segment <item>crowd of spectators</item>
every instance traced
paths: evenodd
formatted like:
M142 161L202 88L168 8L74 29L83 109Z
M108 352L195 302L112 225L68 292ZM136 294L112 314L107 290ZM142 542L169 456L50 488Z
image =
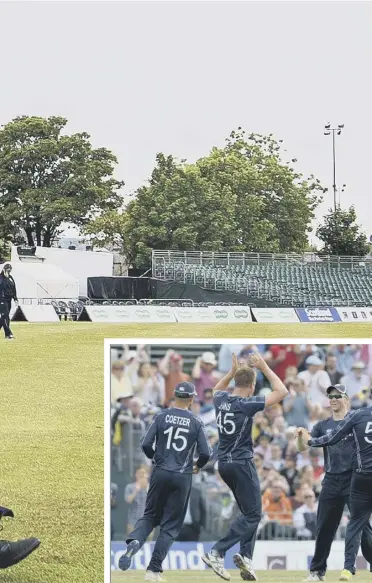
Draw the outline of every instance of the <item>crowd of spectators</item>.
M263 516L257 538L266 540L281 538L306 540L315 538L317 502L324 473L322 449L315 449L298 453L295 446L294 429L300 425L310 430L319 421L331 415L326 389L332 384L343 382L347 388L352 409L369 405L372 371L372 351L369 345L228 345L222 345L215 351L206 351L198 356L188 373L184 372L184 359L181 353L169 348L158 362L151 360L150 346L141 345L131 351L127 345L112 351L111 379L113 462L133 479L126 486L123 495L128 508L127 533L143 512L151 467L140 449L140 440L156 411L173 405L173 389L180 381L193 380L198 395L191 407L192 411L204 421L214 456L200 474L194 477L191 501L179 540L198 540L201 535L210 532L214 539L238 511L230 492L219 475L217 462L218 434L213 403L213 386L230 369L232 352L237 352L241 363L246 362L251 351L259 351L290 391L283 403L255 415L253 428L254 458L261 485ZM264 394L271 389L260 372L257 377L256 394ZM112 483L112 507L115 508L118 486ZM340 533L342 537L348 518L345 510ZM128 463L123 470L120 466L124 458Z

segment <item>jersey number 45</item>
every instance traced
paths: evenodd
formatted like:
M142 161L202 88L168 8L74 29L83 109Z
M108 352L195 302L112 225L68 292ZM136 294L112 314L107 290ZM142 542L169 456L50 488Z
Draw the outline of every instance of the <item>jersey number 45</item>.
M234 418L234 414L232 413L222 413L222 411L219 411L219 412L216 419L218 428L219 428L220 432L229 435L233 434L236 430L236 425L232 419L230 418Z

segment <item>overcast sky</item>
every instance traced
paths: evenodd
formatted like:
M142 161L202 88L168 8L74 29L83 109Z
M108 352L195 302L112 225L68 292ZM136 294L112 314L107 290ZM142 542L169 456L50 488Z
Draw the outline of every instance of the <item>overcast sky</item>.
M0 125L19 115L62 115L69 119L68 132L88 131L95 146L104 146L114 151L120 162L117 176L126 181L125 193L134 190L150 176L157 151L169 153L192 162L204 155L215 145L222 145L230 131L241 124L248 132L271 133L283 140L290 156L298 159L297 168L305 174L313 173L331 189L318 213L319 218L332 203L332 140L322 134L324 122L345 123L344 133L337 139L337 183L348 185L341 199L342 207L355 203L360 222L368 235L372 234L371 161L372 117L371 113L372 7L371 2L301 2L234 2L230 0L225 2L141 2L19 2L0 2Z

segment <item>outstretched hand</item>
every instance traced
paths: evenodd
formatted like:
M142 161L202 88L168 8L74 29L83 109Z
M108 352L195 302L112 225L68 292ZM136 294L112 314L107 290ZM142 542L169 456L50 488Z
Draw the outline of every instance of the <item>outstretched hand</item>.
M259 352L257 352L249 355L249 360L248 358L249 365L253 368L255 368L263 372L267 367L267 364Z
M239 367L238 358L237 360L237 356L234 352L232 355L232 361L231 372L234 376L237 371Z

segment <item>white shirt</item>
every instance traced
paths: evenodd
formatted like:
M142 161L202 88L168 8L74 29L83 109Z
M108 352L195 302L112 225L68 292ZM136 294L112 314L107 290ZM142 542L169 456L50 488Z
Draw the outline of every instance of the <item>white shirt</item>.
M318 402L322 403L326 397L326 389L332 384L329 376L327 372L323 370L319 370L313 374L312 374L308 370L298 373L298 377L304 381L306 386L308 390L308 394L310 398L313 402Z

